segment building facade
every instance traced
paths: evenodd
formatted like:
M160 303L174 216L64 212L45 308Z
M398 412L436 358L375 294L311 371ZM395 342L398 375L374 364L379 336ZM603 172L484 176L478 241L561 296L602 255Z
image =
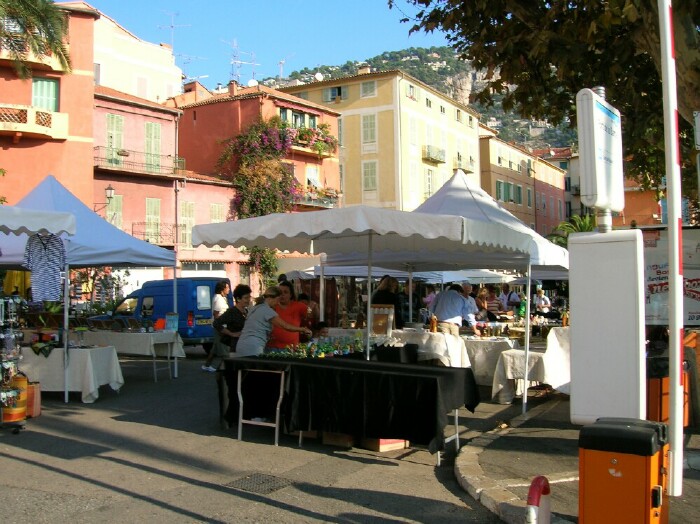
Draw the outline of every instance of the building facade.
M367 67L354 76L287 87L280 89L316 104L324 105L339 113L340 168L341 188L347 205L362 204L411 211L443 185L453 174L456 168L464 169L473 183L480 184L479 159L478 114L470 108L450 99L436 90L399 70L371 73Z

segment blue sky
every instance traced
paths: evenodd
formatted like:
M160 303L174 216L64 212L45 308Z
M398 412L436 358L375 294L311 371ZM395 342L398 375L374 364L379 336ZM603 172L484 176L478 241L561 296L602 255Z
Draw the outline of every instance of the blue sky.
M336 0L203 0L194 2L182 0L87 0L89 4L104 13L141 39L156 43L173 41L177 63L189 78L201 77L200 82L211 88L218 82L225 84L237 72L243 85L254 76L257 80L279 75L281 59L285 76L294 70L321 65L340 65L349 60L360 61L377 55L384 51L394 51L414 47L426 47L448 45L442 33L407 35L412 24L399 22L405 16L396 8L389 10L386 0L354 0L341 2ZM405 15L416 14L416 8L401 0L398 3ZM231 65L234 55L234 41L238 47L238 61L258 64L241 64L238 70Z

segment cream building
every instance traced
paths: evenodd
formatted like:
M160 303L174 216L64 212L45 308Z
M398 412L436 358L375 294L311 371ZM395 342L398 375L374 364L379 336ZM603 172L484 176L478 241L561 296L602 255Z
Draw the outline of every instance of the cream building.
M95 85L100 85L155 102L163 103L168 98L181 93L182 71L175 63L175 59L171 45L162 43L156 44L142 40L100 11L100 18L94 23L94 69ZM58 5L87 6L86 2L66 2Z
M312 102L325 105L340 113L339 123L341 189L344 195L344 205L362 204L411 211L441 187L453 174L456 168L461 168L467 173L471 181L480 185L479 156L479 115L474 110L451 99L436 90L399 70L372 73L366 68L357 75L333 80L324 80L280 89Z

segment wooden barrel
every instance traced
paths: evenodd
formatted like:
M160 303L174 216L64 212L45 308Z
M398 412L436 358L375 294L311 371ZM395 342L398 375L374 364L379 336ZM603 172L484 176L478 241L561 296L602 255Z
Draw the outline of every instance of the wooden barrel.
M11 384L11 387L20 391L15 406L11 407L3 407L2 412L2 422L6 424L23 422L26 420L27 408L27 395L28 381L26 376L22 374L18 374L13 377Z

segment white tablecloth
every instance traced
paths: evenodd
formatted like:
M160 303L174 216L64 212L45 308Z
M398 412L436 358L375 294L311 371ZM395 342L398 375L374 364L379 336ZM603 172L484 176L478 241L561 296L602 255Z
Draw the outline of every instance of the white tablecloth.
M492 386L494 375L497 363L501 353L508 350L519 347L518 341L513 339L502 337L491 339L483 339L478 337L462 336L461 338L464 343L469 360L470 360L476 383L483 386Z
M453 335L440 333L433 333L425 331L397 330L392 330L391 339L404 344L413 343L418 345L418 361L438 359L447 367L471 367L470 360L465 347L464 341L459 337ZM329 328L329 334L330 338L344 338L355 339L358 330L337 328ZM364 342L366 331L362 330ZM376 340L381 341L381 336Z
M133 332L117 332L100 330L83 332L83 342L88 345L113 345L119 355L136 355L151 356L155 362L155 357L166 357L169 366L172 358L173 363L173 377L178 378L178 358L185 358L183 343L179 333L172 331L157 331L149 333ZM72 332L71 340L78 341L77 332ZM154 361L154 378L157 382L157 369Z
M70 348L67 375L67 391L80 391L82 395L82 401L86 403L93 403L99 396L99 386L108 384L113 390L118 391L124 383L123 377L116 351L113 346L89 348ZM24 348L22 352L23 357L19 367L27 376L30 381L40 381L42 391L64 391L64 348L54 348L47 359L41 354L37 356L30 348Z
M565 394L570 394L570 356L569 327L563 328L558 327L551 329L547 338L547 346L545 351L531 348L528 361L528 373L529 385L544 383ZM492 398L496 398L501 403L511 403L516 393L515 380L519 382L517 390L521 391L524 383L525 353L524 349L513 349L501 353L497 363L492 386Z

